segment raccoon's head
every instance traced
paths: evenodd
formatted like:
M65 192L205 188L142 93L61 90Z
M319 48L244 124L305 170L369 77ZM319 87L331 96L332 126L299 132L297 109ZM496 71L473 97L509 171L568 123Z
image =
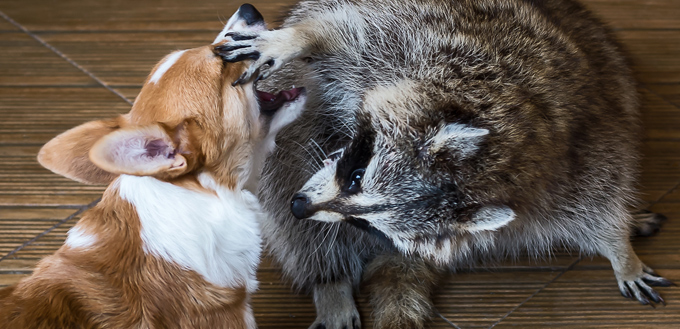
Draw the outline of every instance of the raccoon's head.
M297 219L310 219L329 222L343 221L368 231L388 241L404 253L413 253L442 262L449 261L455 240L462 235L494 230L505 225L516 217L514 212L508 207L500 203L489 202L479 203L469 200L461 190L466 175L470 175L470 162L484 146L489 130L458 122L430 122L420 128L399 129L378 119L360 116L356 134L347 147L332 153L324 162L324 167L316 173L292 199L291 210ZM460 171L465 166L469 168L464 171ZM408 127L422 126L412 124Z

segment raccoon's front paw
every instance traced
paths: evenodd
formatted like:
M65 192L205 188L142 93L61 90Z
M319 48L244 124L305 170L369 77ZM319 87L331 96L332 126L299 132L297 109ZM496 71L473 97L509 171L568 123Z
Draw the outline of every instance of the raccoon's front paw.
M665 287L675 285L674 283L658 275L649 267L645 266L643 271L638 277L631 280L626 280L618 279L618 285L621 293L624 297L633 299L639 301L641 304L655 306L651 301L665 305L665 300L650 286L661 286Z
M237 62L249 59L255 60L242 76L234 82L234 85L250 81L253 77L257 76L255 81L265 79L292 59L302 56L305 47L301 43L299 38L295 38L295 31L291 27L279 30L256 32L248 31L230 32L225 35L232 38L232 40L214 48L216 52L225 62Z
M354 301L352 284L346 280L342 280L334 283L317 284L314 288L314 300L317 317L313 324L308 328L313 329L357 329L361 328L360 318Z

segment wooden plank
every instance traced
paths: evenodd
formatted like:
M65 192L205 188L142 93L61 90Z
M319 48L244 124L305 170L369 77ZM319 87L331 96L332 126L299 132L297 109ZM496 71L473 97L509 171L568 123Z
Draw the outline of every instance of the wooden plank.
M67 236L67 231L77 223L77 219L73 219L59 226L49 233L41 237L32 243L27 245L19 251L8 257L8 259L15 260L32 260L36 261L54 253L58 249L62 246Z
M640 197L644 200L649 202L657 200L680 181L680 152L680 145L676 142L669 140L649 140L644 142L642 149L643 156L642 161L642 170L640 180Z
M614 29L680 29L680 2L671 0L647 0L643 1L635 0L583 0L582 2L599 17Z
M134 101L141 90L142 86L141 84L139 85L129 85L125 86L121 85L115 85L115 89L127 98L130 102L134 102Z
M22 279L30 275L28 274L2 274L4 275L0 275L0 288L3 287L14 284L18 282Z
M78 209L74 209L51 207L29 208L23 207L4 207L0 209L0 235L2 238L0 241L0 257L4 256L24 243L30 240L74 213ZM4 262L0 262L0 271L5 267Z
M8 22L7 20L0 18L0 33L13 32L21 31L17 28L17 27Z
M495 328L524 327L554 327L558 326L581 327L608 327L629 328L633 327L660 328L677 328L680 323L680 289L672 287L668 288L659 287L658 290L667 302L667 306L660 306L655 309L624 298L620 295L612 270L576 270L568 272L519 308ZM675 269L662 272L667 278L676 281L680 280L680 270Z
M674 105L675 107L680 108L680 83L669 83L667 84L647 84L646 86L649 90L669 103Z
M678 30L623 30L616 33L620 40L628 51L633 64L633 68L639 80L644 83L680 83L680 55L680 34Z
M81 88L75 87L18 87L14 88L0 88L0 115L3 119L0 123L0 146L25 144L42 145L56 135L77 125L91 120L109 118L129 111L130 105L121 98L102 87Z
M181 0L147 1L122 0L106 2L95 2L84 0L47 2L43 0L4 0L0 5L0 10L27 28L32 31L130 31L151 30L166 31L189 30L212 30L219 31L221 27L243 2L227 2L219 0L211 0L198 2ZM291 0L277 1L255 1L256 6L263 15L267 21L273 21L285 11L285 7L296 2Z
M179 0L165 1L161 4L157 2L137 2L130 0L100 3L94 3L84 0L64 2L52 2L48 4L41 0L5 0L0 8L4 12L31 30L42 31L93 31L114 30L118 31L141 30L189 30L214 29L215 25L226 21L239 6L240 2L225 2L217 0L203 1L199 3ZM679 28L680 6L677 1L661 0L649 0L642 2L635 0L584 0L585 5L615 29L658 29ZM268 21L273 22L285 13L286 8L298 1L285 0L281 1L261 0L253 3Z
M481 272L462 273L454 274L438 289L435 298L435 305L441 314L452 322L464 328L475 327L488 327L500 319L517 305L529 297L556 276L560 272L550 271L518 271L496 272L480 271Z
M0 146L0 206L15 206L19 205L30 206L44 205L49 206L80 206L88 204L99 197L104 190L104 186L85 185L52 173L38 164L35 156L39 147L32 147L32 152L28 155L10 155L14 151L23 151L24 147ZM3 151L10 154L5 156L1 155Z
M42 38L101 79L115 88L119 85L126 85L141 86L155 64L172 51L207 45L212 43L219 30L219 24L214 30L202 31L146 32L133 32L71 33L45 33L39 34Z
M0 54L0 87L9 86L52 85L93 86L97 85L95 81L81 71L29 36L22 32L15 33L0 33L0 49L4 49Z
M657 140L680 139L680 111L678 107L669 101L672 95L666 94L656 90L651 90L650 86L645 86L648 88L641 88L640 92L642 103L641 111L644 130L644 138L648 140ZM669 93L673 92L669 88L662 90Z

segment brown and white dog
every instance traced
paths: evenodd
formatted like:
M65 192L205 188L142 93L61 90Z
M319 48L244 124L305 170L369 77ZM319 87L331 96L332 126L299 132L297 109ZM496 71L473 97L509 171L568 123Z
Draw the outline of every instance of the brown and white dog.
M213 45L173 53L164 58L153 70L129 113L116 118L85 123L58 136L44 146L38 156L40 164L57 173L83 183L110 183L98 205L87 213L69 232L65 244L54 254L42 260L31 276L0 292L0 328L256 328L248 296L258 288L255 274L261 249L258 218L263 215L256 197L247 189L253 189L265 154L272 150L275 133L299 116L305 97L302 89L293 89L276 96L255 91L253 84L231 86L247 68L246 64L225 64L213 51L214 46L227 41L225 34L231 30L266 29L261 16L252 6L244 5L230 20Z

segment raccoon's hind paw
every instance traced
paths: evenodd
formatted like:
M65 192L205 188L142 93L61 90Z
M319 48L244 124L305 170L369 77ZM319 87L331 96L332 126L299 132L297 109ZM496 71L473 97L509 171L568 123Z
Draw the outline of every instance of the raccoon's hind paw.
M660 229L663 224L668 218L662 214L656 213L646 210L641 210L633 213L634 223L634 228L633 226L635 236L651 236L657 233Z
M654 303L659 303L665 306L666 304L663 298L650 286L661 286L666 287L675 285L673 282L655 274L650 268L645 267L645 272L639 277L633 280L619 280L618 282L619 290L624 297L633 299L638 301L642 304L654 307Z
M265 79L280 68L289 61L300 56L303 53L302 48L293 37L294 31L290 29L256 32L247 31L237 32L230 32L225 35L233 40L215 47L215 53L221 57L226 62L237 62L249 59L255 60L239 79L234 82L233 85L245 83L256 77L255 81Z

